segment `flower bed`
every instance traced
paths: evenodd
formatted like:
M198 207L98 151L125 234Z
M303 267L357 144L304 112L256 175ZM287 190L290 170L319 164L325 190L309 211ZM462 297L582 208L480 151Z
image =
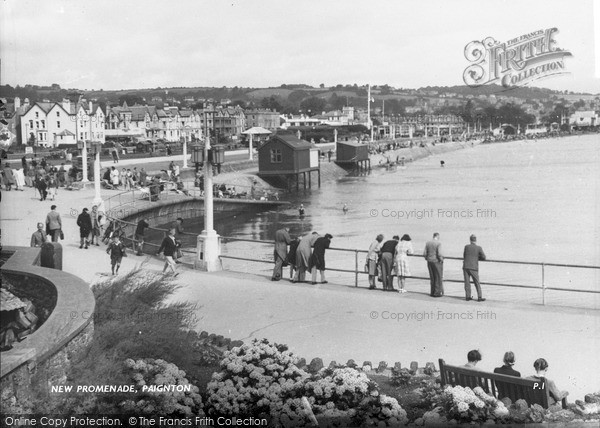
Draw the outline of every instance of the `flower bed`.
M286 426L305 426L312 425L315 417L320 426L393 426L407 422L406 414L396 399L380 394L377 385L363 373L353 368L345 367L323 368L313 376L296 366L298 359L283 345L271 344L266 339L234 348L226 354L221 363L221 372L215 373L207 389L206 411L208 415L241 416L267 417L276 424Z

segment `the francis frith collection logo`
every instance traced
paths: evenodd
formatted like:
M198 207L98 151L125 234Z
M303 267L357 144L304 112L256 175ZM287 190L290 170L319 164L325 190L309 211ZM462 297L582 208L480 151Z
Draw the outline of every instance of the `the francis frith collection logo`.
M466 84L473 87L494 83L499 83L505 87L521 86L541 78L566 73L564 58L572 55L569 51L558 48L554 35L558 32L558 28L551 28L522 35L502 43L491 37L487 37L481 41L472 41L465 48L464 55L471 64L464 70L463 79Z

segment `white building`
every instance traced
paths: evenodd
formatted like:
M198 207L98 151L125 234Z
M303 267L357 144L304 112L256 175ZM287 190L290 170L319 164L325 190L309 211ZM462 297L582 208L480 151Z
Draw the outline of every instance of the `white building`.
M20 120L21 141L25 144L47 147L56 147L63 144L70 145L76 145L77 141L94 141L105 142L105 115L101 108L91 102L71 103L68 99L61 103L39 102L32 105L24 112Z
M592 111L577 111L571 115L569 124L570 123L571 127L593 127L600 124L599 117L595 111L591 110Z

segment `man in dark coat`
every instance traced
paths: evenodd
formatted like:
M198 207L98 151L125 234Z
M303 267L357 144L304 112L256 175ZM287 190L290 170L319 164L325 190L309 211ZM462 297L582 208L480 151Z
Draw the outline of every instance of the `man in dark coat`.
M276 231L275 238L275 243L274 254L275 264L271 280L274 281L279 281L282 276L282 269L287 260L288 246L291 242L288 226Z
M176 277L177 276L176 269L176 264L173 257L177 250L177 246L175 240L175 229L170 229L167 235L163 240L157 254L163 253L165 258L165 262L163 270L164 274L169 266Z
M317 270L319 270L321 278L321 283L327 283L324 272L325 272L325 250L330 247L331 239L333 238L331 234L328 233L323 236L316 239L314 243L312 256L311 254L309 269L311 270L312 280L312 285L316 284L316 280Z
M466 296L466 300L468 301L472 300L470 278L472 278L478 295L478 302L485 301L482 295L478 272L478 262L486 260L485 254L482 248L476 244L476 235L470 235L470 244L465 246L463 256L463 264L464 284Z
M439 239L439 233L433 233L433 239L427 242L424 252L424 256L427 262L430 278L430 295L433 297L442 297L444 293L443 286L443 256Z
M87 208L83 208L82 213L78 216L77 220L77 224L80 229L80 249L84 248L84 244L86 249L88 249L89 241L89 236L91 233L93 228L92 225L92 220Z

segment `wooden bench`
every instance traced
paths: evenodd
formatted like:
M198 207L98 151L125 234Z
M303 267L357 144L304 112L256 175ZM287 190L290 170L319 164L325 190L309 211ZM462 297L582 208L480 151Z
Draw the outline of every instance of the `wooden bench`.
M447 365L443 359L439 359L442 388L446 385L454 386L459 385L465 387L474 388L479 386L487 393L498 399L508 397L513 403L520 399L524 399L529 405L538 404L544 408L549 408L549 393L544 380L534 380L475 370L464 367ZM562 404L563 408L566 408L566 399L563 399Z

